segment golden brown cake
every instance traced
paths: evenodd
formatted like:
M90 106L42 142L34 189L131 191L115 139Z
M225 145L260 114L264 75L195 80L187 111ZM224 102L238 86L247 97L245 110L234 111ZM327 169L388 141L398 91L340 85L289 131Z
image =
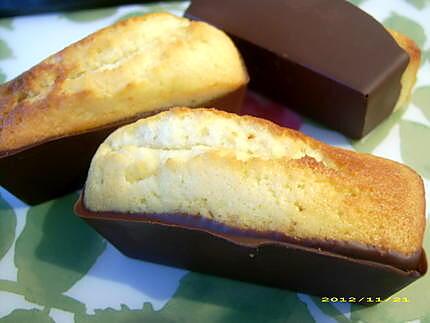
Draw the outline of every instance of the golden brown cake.
M395 106L394 111L401 107L404 107L409 101L412 90L415 84L418 70L420 65L421 57L421 52L415 43L411 39L404 35L394 30L388 29L390 33L396 41L398 45L404 49L408 53L409 57L409 63L406 69L403 73L401 80L401 90L399 98Z
M125 20L103 29L68 47L48 58L28 71L0 87L0 152L18 149L44 141L83 132L135 116L140 114L153 113L176 105L198 106L237 90L247 84L248 77L240 56L230 39L221 31L203 22L195 22L166 13L156 13Z
M175 108L121 128L111 134L99 148L92 161L85 188L84 201L85 207L94 212L109 211L134 214L183 214L198 215L234 228L264 232L278 232L286 236L300 239L344 242L374 247L379 250L407 257L421 252L425 222L425 206L423 182L419 175L408 167L393 161L330 146L291 129L283 128L268 121L247 116L239 116L215 110L201 109Z

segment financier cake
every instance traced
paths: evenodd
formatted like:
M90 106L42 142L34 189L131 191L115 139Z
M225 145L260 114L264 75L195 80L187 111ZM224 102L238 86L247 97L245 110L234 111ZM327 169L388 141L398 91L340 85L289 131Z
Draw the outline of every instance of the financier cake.
M100 146L92 161L84 192L84 206L93 212L116 212L133 215L146 214L180 214L196 216L241 231L247 231L260 236L291 241L326 250L334 250L348 256L378 261L408 270L416 268L422 256L422 246L425 223L425 206L423 182L420 176L408 167L390 160L333 147L290 129L280 127L265 120L206 109L176 108L118 129ZM164 219L169 224L169 216Z
M360 139L368 133L391 114L395 106L402 106L408 97L415 82L416 75L420 62L420 50L413 41L397 32L388 29L367 13L345 0L217 0L192 0L185 14L188 18L205 21L223 30L230 35L243 56L250 75L250 87L265 95L286 105L354 139Z
M232 42L225 33L203 22L195 22L166 13L155 13L122 21L97 32L51 56L18 77L0 86L0 157L9 157L8 160L0 160L0 184L31 204L76 189L82 185L91 157L98 146L108 134L119 126L177 105L185 105L195 107L207 105L220 105L223 110L235 111L239 109L248 77L240 55ZM74 164L65 164L61 161L74 160ZM49 161L54 155L55 163Z

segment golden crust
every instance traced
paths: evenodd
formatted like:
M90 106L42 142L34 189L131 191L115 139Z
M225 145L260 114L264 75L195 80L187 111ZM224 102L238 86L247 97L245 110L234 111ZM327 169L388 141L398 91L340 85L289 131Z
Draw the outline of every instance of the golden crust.
M420 65L421 57L421 52L415 42L406 36L394 30L388 29L389 32L395 40L400 47L408 53L410 60L408 65L405 71L402 76L401 83L401 92L398 100L394 109L395 110L405 106L409 102L412 91L415 84L418 70Z
M357 242L406 255L421 251L425 221L425 206L423 182L419 175L407 166L386 159L333 147L313 139L299 132L278 126L268 121L248 116L239 116L215 110L176 108L116 130L100 147L93 159L85 188L85 205L93 211L107 211L155 213L175 213L198 214L236 227L265 231L276 231L301 238L315 238Z
M46 140L78 133L148 112L164 109L178 105L198 106L236 90L247 83L248 77L239 53L230 39L221 31L203 22L193 22L184 18L165 13L157 13L129 19L103 29L68 47L48 58L28 71L0 87L0 152L17 149Z

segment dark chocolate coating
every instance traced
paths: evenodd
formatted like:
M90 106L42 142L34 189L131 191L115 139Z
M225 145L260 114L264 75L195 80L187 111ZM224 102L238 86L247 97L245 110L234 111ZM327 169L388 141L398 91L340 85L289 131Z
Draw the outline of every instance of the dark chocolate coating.
M75 204L75 212L83 219L127 256L144 260L232 278L284 288L321 296L356 297L358 302L364 297L377 297L386 298L425 274L427 267L425 252L420 253L420 259L415 269L403 270L387 264L345 256L334 252L311 247L301 244L247 235L240 235L230 232L214 231L208 228L199 227L169 222L162 216L127 214L111 212L94 212L87 209L81 199Z
M208 22L227 32L232 38L243 56L251 78L250 87L352 138L361 138L390 115L399 97L401 87L400 79L409 61L408 55L376 20L358 8L343 0L216 0L193 0L185 14L187 17Z
M121 126L134 122L141 118L160 111L155 111L149 114L143 114L89 131L40 143L14 151L0 152L0 185L17 197L30 205L34 205L71 192L80 188L84 185L91 160L99 145L105 140L108 135ZM238 112L241 108L245 87L241 88L224 96L205 103L200 106L213 107L231 112Z

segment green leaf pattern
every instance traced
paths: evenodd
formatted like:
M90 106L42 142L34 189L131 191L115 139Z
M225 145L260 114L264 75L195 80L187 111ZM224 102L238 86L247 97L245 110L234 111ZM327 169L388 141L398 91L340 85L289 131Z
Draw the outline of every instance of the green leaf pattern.
M430 5L430 0L405 0L408 2L415 7L415 8L420 10L425 8L429 3Z
M43 311L37 310L36 309L28 310L17 309L12 312L12 313L5 317L0 319L0 323L25 323L29 322L34 323L55 323L53 319L49 317L47 313Z
M112 16L117 12L117 8L105 8L101 9L94 9L78 11L65 13L64 16L67 19L71 21L80 23L85 22L90 22L106 18Z
M0 60L5 59L12 57L12 52L10 48L8 46L5 41L0 39Z
M0 19L0 28L4 28L9 30L13 30L12 19L10 18L2 18L4 19Z
M430 62L430 48L422 52L422 63L429 62Z
M365 0L348 0L349 2L357 6L361 5Z
M119 309L103 308L89 314L85 304L64 294L85 276L104 249L106 243L90 228L72 213L72 207L77 195L71 195L30 208L24 229L19 236L15 237L17 217L12 207L0 197L0 261L16 241L14 263L17 269L17 281L0 280L0 290L22 295L29 301L41 305L43 309L16 309L6 316L0 318L0 322L55 322L48 314L50 309L54 308L73 313L76 322L277 322L311 322L329 319L338 322L401 322L415 320L430 322L430 309L427 304L430 297L430 274L398 293L410 298L412 302L404 304L388 303L370 307L351 305L350 318L329 303L321 303L318 297L310 297L311 301L326 317L315 317L308 308L308 304L301 300L296 293L257 285L194 273L189 273L183 277L175 294L161 310L154 310L152 303L145 303L139 308L131 308L123 303ZM419 83L412 96L412 102L426 119L419 122L406 120L409 108L404 108L395 112L377 128L360 141L352 142L353 148L359 151L372 152L398 127L400 139L400 151L403 162L414 168L426 179L430 179L430 103L430 81ZM111 8L64 13L58 17L71 24L85 24L98 21L111 23L113 18L117 21L151 12L166 11L181 12L187 5L183 2L168 2L141 6L127 10ZM400 31L415 40L422 50L423 69L430 63L429 30L393 5L383 23L387 27ZM17 26L12 19L0 19L0 83L7 79L1 60L17 59L5 40L8 33L13 33ZM406 2L412 10L430 10L430 0L397 0ZM377 0L348 0L356 6L369 6ZM426 232L426 248L430 251L430 233Z
M408 36L415 41L420 48L422 48L427 38L424 29L420 24L409 18L394 12L392 12L389 18L383 21L384 26L388 28L396 30Z
M400 124L401 153L403 161L420 173L420 175L430 180L430 148L430 127L412 121L402 120Z
M0 68L0 84L4 83L5 79L6 81L6 76Z
M82 323L103 322L109 323L122 322L216 322L224 323L249 322L299 322L303 323L315 321L295 293L288 291L245 283L237 281L195 273L190 273L182 279L179 289L174 296L162 310L155 312L150 304L145 304L142 310L131 310L124 306L119 312L109 309L98 311L93 315L80 314L76 316L76 322Z
M0 197L0 261L9 249L13 243L15 236L16 224L17 222L15 214L12 208Z
M12 57L13 57L13 55L12 51L4 40L0 38L0 84L4 82L7 78L6 74L3 71L1 67L1 60L8 59ZM1 29L2 28L8 30L13 30L12 23L12 19L8 18L2 18L4 19L0 19L0 31Z
M422 112L429 122L430 120L430 85L426 86L423 86L416 89L413 95L413 97L412 101Z
M18 269L18 284L26 289L26 298L30 301L51 307L56 307L77 310L81 310L83 306L79 303L74 304L70 299L58 297L74 285L88 271L105 248L105 242L95 232L73 213L73 205L77 198L77 194L73 194L30 208L28 213L26 226L16 242L15 264Z

